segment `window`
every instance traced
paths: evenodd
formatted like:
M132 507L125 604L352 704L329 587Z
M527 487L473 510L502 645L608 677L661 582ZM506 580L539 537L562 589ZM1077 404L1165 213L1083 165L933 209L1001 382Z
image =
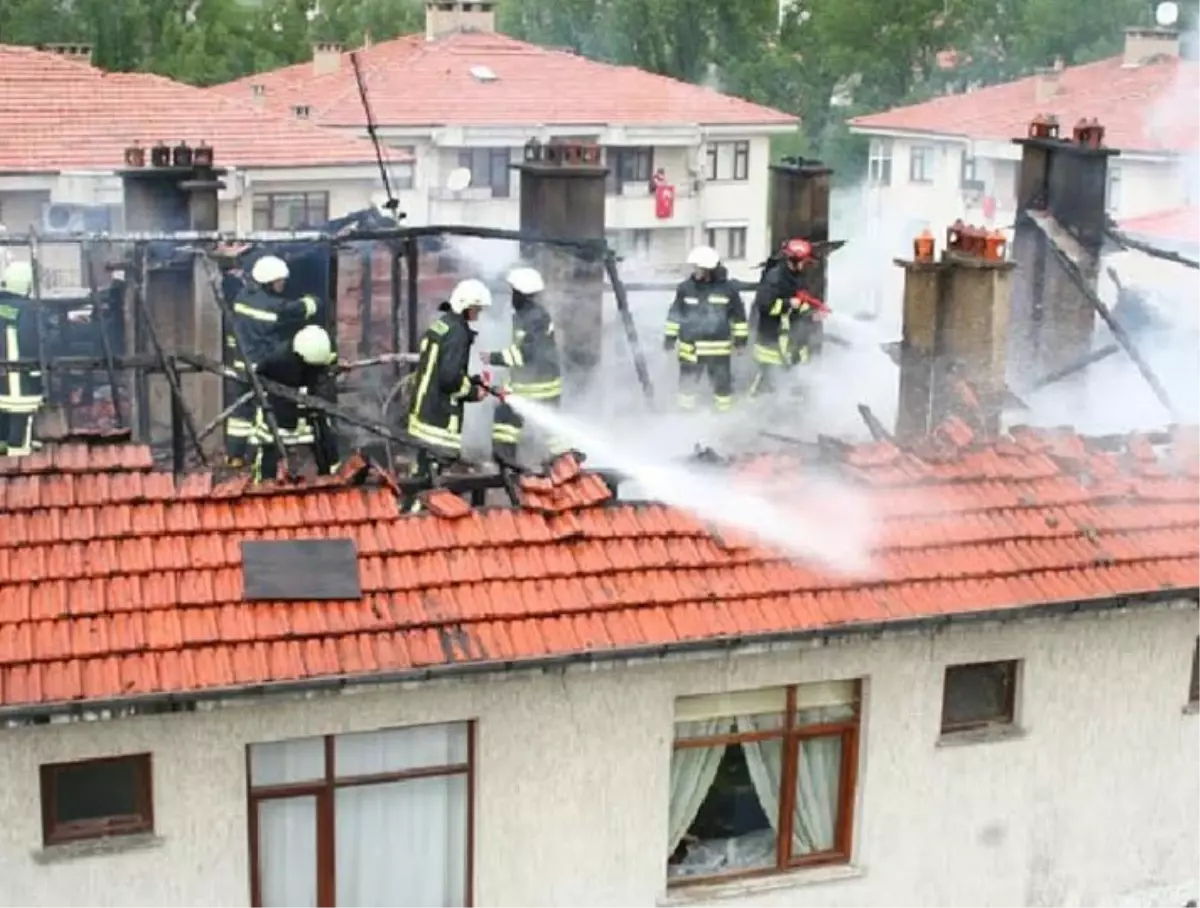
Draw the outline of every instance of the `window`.
M647 187L654 171L654 151L652 147L609 147L605 149L607 170L606 187L609 195L620 195L627 184L641 185Z
M724 261L734 261L746 259L747 237L747 227L729 227L707 228L706 233L706 244L716 249Z
M1198 637L1196 647L1193 652L1189 690L1189 704L1195 704L1200 703L1200 639Z
M255 230L286 230L317 227L329 220L329 197L327 192L298 192L294 193L277 193L255 194L253 204L253 226Z
M949 666L945 670L941 730L944 734L1013 724L1018 663L1014 660Z
M1106 211L1111 215L1116 215L1121 208L1122 194L1121 190L1122 184L1121 168L1110 165L1108 171L1106 189Z
M511 150L507 148L472 148L459 150L458 166L469 169L471 173L471 181L470 188L490 188L492 198L506 198L510 196L511 186Z
M428 905L459 906L470 903L473 726L466 722L310 738L250 745L248 755L252 903L256 905L356 906L361 905Z
M960 182L962 189L981 191L984 189L984 182L978 178L978 164L976 158L963 154L961 166Z
M644 258L649 256L651 245L651 231L647 229L633 229L609 232L607 240L610 246L617 254L623 257Z
M933 183L933 162L935 150L930 146L913 145L910 149L910 183Z
M393 183L393 188L397 190L411 190L414 186L414 180L416 156L416 148L412 145L390 145L389 147L398 152L405 158L405 163L389 163L389 175Z
M669 883L691 882L719 877L768 873L801 866L848 861L850 854L859 724L859 685L857 680L684 698L677 701L674 750L671 762L667 870Z
M891 182L892 162L892 141L888 139L873 139L870 143L868 177L870 183L879 186L889 186Z
M43 765L40 770L41 797L43 818L43 841L47 845L112 836L128 835L153 831L151 760L150 754L135 755L67 763Z
M744 181L748 179L749 159L749 141L735 141L737 142L708 143L706 147L706 180L711 181L725 180Z

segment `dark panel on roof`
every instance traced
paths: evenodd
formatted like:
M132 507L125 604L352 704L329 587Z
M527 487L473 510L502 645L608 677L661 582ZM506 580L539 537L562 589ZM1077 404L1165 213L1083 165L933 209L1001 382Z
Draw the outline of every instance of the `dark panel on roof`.
M278 541L245 541L241 543L243 567L244 600L249 601L276 600L346 600L362 598L356 547L353 539L333 539Z

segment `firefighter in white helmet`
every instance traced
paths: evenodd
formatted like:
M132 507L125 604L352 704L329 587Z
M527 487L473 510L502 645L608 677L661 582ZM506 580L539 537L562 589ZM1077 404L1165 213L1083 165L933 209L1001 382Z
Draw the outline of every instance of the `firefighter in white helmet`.
M553 320L540 299L546 285L540 272L531 267L516 267L508 272L507 282L512 290L512 344L503 350L482 355L486 365L507 367L510 371L506 389L512 394L556 407L560 404L563 387L561 368ZM505 400L496 407L493 423L493 452L497 458L509 463L515 463L524 428L523 418Z
M279 257L267 253L253 262L250 281L245 285L233 306L233 324L227 327L225 342L229 364L239 372L261 362L289 343L298 330L318 313L318 301L309 294L298 299L288 299L284 293L290 272L287 263ZM253 422L258 403L251 398L234 410L226 421L226 455L231 466L242 466L251 454L262 428ZM312 434L302 422L297 432L286 439L289 444L312 444ZM227 387L227 407L251 387L247 382ZM247 360L238 359L234 333Z
M462 428L465 403L483 400L487 393L484 385L470 374L471 349L477 333L472 326L482 310L492 305L492 296L486 285L478 279L466 279L455 285L449 300L439 304L439 314L426 331L420 343L420 356L414 376L415 386L408 409L407 431L420 445L415 475L429 478L437 468L437 458L452 461L459 459L462 451Z
M33 280L32 263L16 260L7 265L0 276L0 364L38 357L39 331L36 303L29 299ZM34 416L44 401L41 371L15 369L0 377L0 455L17 456L31 453L35 445L33 434Z
M733 405L732 356L735 348L742 348L748 343L749 331L744 305L736 286L731 282L716 250L709 246L699 246L692 250L687 260L694 272L679 285L667 317L664 342L665 349L676 349L679 365L679 407L685 410L695 409L697 402L697 386L706 372L712 384L714 409L727 412Z
M257 375L292 389L304 397L331 379L336 357L329 333L321 326L313 324L301 328L290 341L252 367ZM336 442L323 413L282 397L268 394L268 402L284 440L302 434L309 438L318 473L328 474L336 467L337 453ZM278 450L271 437L265 414L258 410L255 423L263 437L258 437L254 468L254 481L278 479Z

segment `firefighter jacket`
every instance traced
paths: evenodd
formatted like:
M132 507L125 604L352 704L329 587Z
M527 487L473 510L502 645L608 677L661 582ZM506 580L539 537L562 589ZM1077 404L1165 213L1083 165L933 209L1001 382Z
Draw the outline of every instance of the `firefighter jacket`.
M795 344L794 339L807 337L815 323L817 308L810 303L802 302L798 308L792 305L793 298L808 295L807 275L793 271L781 260L766 270L756 295L753 310L755 322L755 338L754 357L756 362L765 365L789 365L807 358L806 346Z
M409 410L407 430L413 438L456 457L462 448L462 420L465 401L477 399L477 392L469 373L471 350L476 334L462 315L449 310L448 304L442 303L439 314L421 339L419 360L415 374L416 385Z
M508 387L511 392L531 400L556 400L562 396L562 375L553 321L546 308L534 300L514 294L513 309L513 344L501 351L489 355L489 363L494 366L504 366L510 369Z
M37 358L39 333L36 304L27 297L0 290L0 367L6 362ZM42 403L43 379L40 371L13 371L6 372L0 388L0 412L33 414Z
M289 346L280 347L257 365L255 371L259 376L304 393L319 393L323 385L332 375L331 368L308 365ZM284 445L309 444L314 443L314 428L308 411L294 401L268 394L267 401L276 419ZM259 445L272 444L271 432L263 414L259 413L255 422L255 439Z
M318 302L313 296L304 296L297 300L289 300L256 286L247 287L233 306L233 329L249 362L257 364L269 356L282 344L289 342L301 326L318 312ZM245 368L235 355L231 364L236 368ZM227 337L227 347L232 339Z
M723 267L713 270L710 280L701 281L692 276L680 284L668 314L665 332L666 347L676 346L679 362L696 362L704 357L731 356L735 347L742 347L747 343L749 332L744 305L740 295Z

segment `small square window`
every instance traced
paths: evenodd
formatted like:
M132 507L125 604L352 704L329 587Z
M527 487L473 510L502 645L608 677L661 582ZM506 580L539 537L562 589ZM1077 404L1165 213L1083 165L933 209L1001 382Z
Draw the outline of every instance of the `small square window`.
M941 730L944 734L1013 724L1018 663L1013 660L948 666L945 671Z
M50 845L79 840L149 832L153 831L151 764L150 753L104 759L44 765L40 769L44 844Z

